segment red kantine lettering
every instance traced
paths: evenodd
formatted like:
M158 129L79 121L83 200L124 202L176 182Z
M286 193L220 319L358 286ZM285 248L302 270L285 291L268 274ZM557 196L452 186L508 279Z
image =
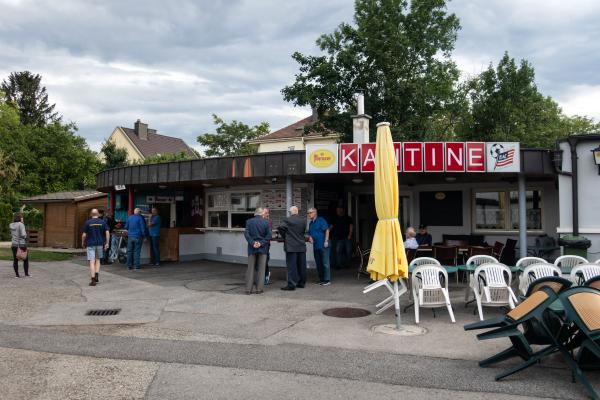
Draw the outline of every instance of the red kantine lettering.
M445 148L446 146L446 172L465 172L464 142L447 142Z
M359 162L359 145L352 143L348 143L344 144L340 144L340 153L339 157L340 161L339 172L344 173L356 173L360 171Z
M466 172L485 172L486 170L485 161L486 157L485 150L485 142L466 142Z
M404 172L423 172L423 156L422 143L418 142L404 142L402 146L403 150L402 152L403 164L403 168Z
M444 144L441 142L425 142L424 145L424 156L425 172L444 172L445 168L444 155Z
M366 143L361 145L361 172L374 172L375 166L375 153L376 143Z

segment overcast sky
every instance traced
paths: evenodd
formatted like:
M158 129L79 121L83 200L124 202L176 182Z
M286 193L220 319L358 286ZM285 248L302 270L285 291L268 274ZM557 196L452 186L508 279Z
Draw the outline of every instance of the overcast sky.
M214 131L211 114L215 113L227 120L236 119L249 124L267 121L274 130L309 115L310 110L294 108L283 100L279 90L293 81L297 68L290 56L295 50L318 55L314 42L321 33L329 33L342 21L351 22L353 13L353 0L313 0L291 1L270 0L126 1L52 1L0 0L0 81L13 71L29 70L42 75L51 100L66 120L76 122L91 148L96 150L116 126L131 126L138 117L161 133L181 137L195 147L197 135ZM575 0L568 2L556 0L455 0L448 7L459 17L462 26L453 57L466 75L478 74L491 62L497 63L506 49L516 59L525 58L535 66L537 83L542 93L553 96L568 114L588 115L600 121L600 34L600 2L592 0Z

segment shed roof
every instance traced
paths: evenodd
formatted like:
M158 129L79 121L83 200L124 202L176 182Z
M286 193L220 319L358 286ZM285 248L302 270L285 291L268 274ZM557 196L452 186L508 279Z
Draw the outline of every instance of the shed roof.
M156 131L152 129L148 129L148 140L141 140L134 130L136 129L121 127L122 130L142 154L145 157L147 157L159 154L177 154L183 152L192 157L195 157L195 153L192 150L182 139L155 133Z
M84 190L80 191L70 191L50 193L45 194L26 198L22 200L25 203L35 203L58 202L78 202L97 198L102 197L108 195L105 193L99 192L95 190Z

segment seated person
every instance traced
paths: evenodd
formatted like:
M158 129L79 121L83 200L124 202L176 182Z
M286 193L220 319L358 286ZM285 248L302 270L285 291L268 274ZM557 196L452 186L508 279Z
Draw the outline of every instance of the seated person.
M416 236L416 240L421 247L423 245L432 246L432 235L428 233L427 229L427 225L423 224L422 223L419 227L419 232Z
M416 233L413 227L407 227L405 235L406 239L404 243L405 250L406 249L416 249L420 246L419 245L415 238L416 234Z

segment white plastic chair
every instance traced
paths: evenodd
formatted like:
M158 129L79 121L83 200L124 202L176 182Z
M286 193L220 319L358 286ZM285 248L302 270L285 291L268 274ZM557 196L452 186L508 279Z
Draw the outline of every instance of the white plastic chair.
M555 265L561 268L562 271L562 267L568 267L570 272L570 270L577 265L582 264L587 264L588 262L586 259L580 256L572 255L566 255L558 257L554 262L554 266Z
M412 275L412 292L414 301L415 315L415 322L419 324L419 311L420 307L429 308L434 308L446 306L450 316L451 321L455 324L455 317L451 306L448 289L448 273L442 266L432 264L418 266L414 269ZM444 278L444 287L440 281L440 273Z
M580 285L592 278L600 275L600 265L595 263L578 264L572 269L570 275L570 279L574 285Z
M476 268L473 278L474 283L473 290L477 304L480 320L483 320L483 306L494 307L509 306L512 310L517 302L516 297L510 286L512 277L510 268L503 264L496 263L484 264Z
M548 263L547 261L541 258L537 257L523 257L518 260L516 264L517 267L521 267L523 269L528 266L530 265L537 264L544 264Z
M594 262L596 264L600 264L600 259L599 259Z
M487 255L476 255L467 259L466 264L467 270L471 270L473 266L476 267L485 264L494 263L498 263L498 261L495 257ZM470 302L470 296L473 285L472 274L470 272L468 280L468 285L465 290L465 302Z
M376 305L377 310L375 314L380 314L384 311L393 306L394 306L394 289L391 282L387 279L382 279L371 284L367 286L363 289L363 294L365 294L380 287L385 287L390 292L390 296L385 299L377 304ZM398 279L398 296L400 296L408 291L403 279Z
M415 267L415 268L422 265L436 265L441 266L440 262L434 258L430 257L419 257L414 259L410 262L409 267Z
M552 276L556 276L560 277L562 274L561 269L553 264L545 263L539 263L527 265L519 276L519 291L524 295L525 295L530 284L534 281L543 277Z

